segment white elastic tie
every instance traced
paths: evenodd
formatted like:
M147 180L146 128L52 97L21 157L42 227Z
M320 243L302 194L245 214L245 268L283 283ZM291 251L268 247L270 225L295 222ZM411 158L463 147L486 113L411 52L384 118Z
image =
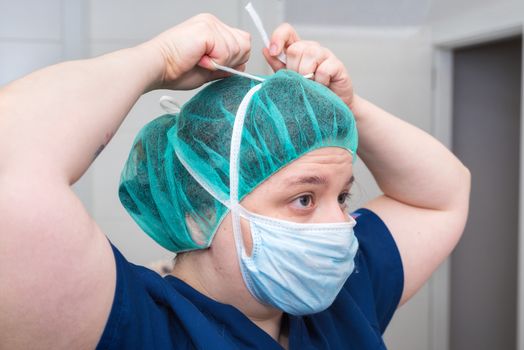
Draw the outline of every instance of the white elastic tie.
M261 36L265 45L269 50L270 43L269 38L265 30L261 20L258 14L250 1L245 8L249 14ZM262 82L266 79L245 72L239 71L229 67L221 65L212 60L211 61L216 69L220 70L261 82ZM282 63L286 64L287 60L286 55L282 52L278 56L278 58ZM304 75L304 78L309 79L313 78L314 73L311 73Z
M312 79L314 77L314 73L309 73L305 75L302 76L307 79Z
M231 73L237 75L241 76L254 80L262 82L266 81L265 80L264 78L245 72L239 71L229 67L221 65L212 60L211 61L212 63L215 68L216 69ZM314 73L310 73L302 76L305 77L303 78L310 79L314 77Z
M239 157L243 126L248 107L253 95L262 87L262 84L258 84L250 89L243 98L236 113L231 139L230 154L230 162L229 171L230 181L229 185L230 189L230 205L232 220L232 226L235 238L235 241L238 254L239 263L241 263L241 254L245 255L242 235L240 223L239 196Z
M266 79L244 72L240 71L239 71L229 67L221 65L212 60L211 61L212 63L216 69L231 73L237 75L245 77L250 79L255 80L262 82Z
M186 161L178 152L175 148L175 154L183 166L186 170L201 187L218 201L228 208L230 208L230 204L228 200L221 198L205 180L195 171L191 167Z
M229 200L221 198L207 182L195 171L191 167L179 153L175 148L175 154L183 166L198 184L214 198L219 202L229 209L231 209L231 205ZM251 216L242 206L238 205L237 208L241 217L248 218Z
M270 43L268 35L264 28L262 21L258 14L254 8L251 2L249 2L245 7L246 11L248 12L260 34L265 45L269 50L270 47ZM286 64L287 60L286 55L282 52L278 55L278 58L282 63Z
M162 96L159 101L159 103L162 109L166 112L171 114L180 112L180 106L172 97L168 96Z

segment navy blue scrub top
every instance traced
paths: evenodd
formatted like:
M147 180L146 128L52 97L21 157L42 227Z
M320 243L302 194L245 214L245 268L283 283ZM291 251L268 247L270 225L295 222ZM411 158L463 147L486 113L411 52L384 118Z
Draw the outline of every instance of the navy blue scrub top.
M97 349L265 349L283 349L280 345L233 306L217 302L200 293L182 281L172 276L162 277L152 270L128 262L112 244L117 271L116 291L111 311ZM403 269L398 249L388 229L379 217L369 210L361 209L353 214L357 221L355 230L360 246L356 258L356 268L331 306L325 311L311 315L299 317L285 314L283 320L289 324L289 349L385 349L382 336L398 305L403 289Z

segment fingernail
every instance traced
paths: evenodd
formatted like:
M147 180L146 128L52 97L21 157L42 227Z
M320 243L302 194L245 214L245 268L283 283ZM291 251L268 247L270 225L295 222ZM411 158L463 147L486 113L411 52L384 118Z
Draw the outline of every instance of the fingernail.
M277 44L271 44L270 46L270 50L269 50L271 55L274 56L278 54L278 49L276 45Z

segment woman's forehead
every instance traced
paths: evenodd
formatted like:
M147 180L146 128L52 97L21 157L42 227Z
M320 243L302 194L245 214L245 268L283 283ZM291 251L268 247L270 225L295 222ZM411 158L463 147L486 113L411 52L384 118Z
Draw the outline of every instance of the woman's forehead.
M352 162L353 158L351 152L346 149L338 147L324 147L312 151L307 153L300 157L294 162L289 165L295 164L316 163L335 163L333 164Z
M271 176L269 180L272 182L278 182L285 185L291 185L301 183L322 184L326 182L331 178L336 177L351 178L353 170L352 165L353 158L351 153L345 149L337 147L325 147L310 152L300 157Z

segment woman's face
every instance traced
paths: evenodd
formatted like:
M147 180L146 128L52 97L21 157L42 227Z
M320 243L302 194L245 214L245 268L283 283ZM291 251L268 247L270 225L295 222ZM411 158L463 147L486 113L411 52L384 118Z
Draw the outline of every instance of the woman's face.
M352 156L347 150L335 147L329 147L316 150L306 154L273 175L242 200L241 204L247 209L255 213L270 217L301 223L331 223L348 221L347 215L350 189L353 181L352 170ZM243 218L242 227L244 240L249 253L251 250L251 238L248 221Z
M301 157L270 177L242 200L241 205L250 211L262 215L284 220L303 223L332 223L348 221L348 209L349 193L353 182L352 155L345 149L334 147L328 147L313 151ZM205 252L212 257L214 271L222 276L224 283L229 285L230 294L245 300L250 298L243 282L237 258L230 214L228 214L219 227L210 248ZM246 250L250 254L252 250L252 238L250 232L249 222L242 218L241 223L243 238Z

